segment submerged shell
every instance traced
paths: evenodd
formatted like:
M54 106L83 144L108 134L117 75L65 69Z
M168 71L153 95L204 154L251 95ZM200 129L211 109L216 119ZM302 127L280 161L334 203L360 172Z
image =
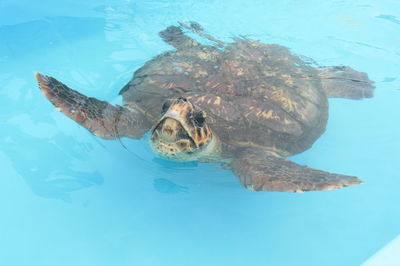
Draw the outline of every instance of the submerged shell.
M197 46L164 53L149 61L135 73L133 78L121 91L125 103L137 107L154 120L159 116L162 104L166 99L181 96L185 96L196 106L207 112L210 126L226 145L234 148L244 146L261 146L286 155L299 153L309 148L312 144L324 131L327 119L328 103L318 75L319 71L308 62L297 56L290 53L287 48L277 45L271 45L245 39L235 39L235 42L228 45L222 50L212 46Z

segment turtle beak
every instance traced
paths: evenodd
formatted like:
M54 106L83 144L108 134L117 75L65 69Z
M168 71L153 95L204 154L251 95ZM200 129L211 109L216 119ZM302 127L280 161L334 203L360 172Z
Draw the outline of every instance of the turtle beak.
M192 121L189 119L193 117L189 114L193 113L194 108L192 104L185 98L184 97L180 97L171 103L171 104L168 109L153 126L151 130L152 134L153 133L155 129L159 126L161 122L168 118L178 121L182 127L187 133L191 138L193 136L191 128Z
M184 98L181 97L172 101L166 101L163 106L163 113L151 129L152 135L150 140L153 148L160 155L170 159L185 160L190 160L199 156L203 156L205 153L209 153L210 149L206 148L211 142L213 134L208 126L205 122L205 118L204 111L198 110L188 101Z
M185 139L189 140L189 141L194 148L199 148L199 146L190 135L188 131L184 128L182 124L178 121L172 118L168 117L164 117L154 128L152 131L152 140L154 137L163 139L165 141L172 142L176 142L179 140Z

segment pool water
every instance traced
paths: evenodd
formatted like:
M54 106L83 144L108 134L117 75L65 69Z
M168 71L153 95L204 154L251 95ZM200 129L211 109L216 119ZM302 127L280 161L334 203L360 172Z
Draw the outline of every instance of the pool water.
M400 118L400 3L396 0L316 1L273 0L227 1L200 0L88 1L55 1L1 0L0 5L0 234L0 265L15 266L110 266L164 266L325 265L361 265L400 234L399 186ZM132 76L133 72L154 56L171 48L158 37L159 31L177 21L197 21L211 34L225 41L240 34L267 43L277 43L288 47L295 53L310 57L323 65L346 65L367 73L376 84L375 98L359 101L340 99L330 100L330 115L326 133L307 151L291 158L295 162L319 169L359 176L366 184L334 191L298 194L271 192L252 192L244 189L232 173L215 164L169 162L155 157L146 140L103 140L95 137L56 110L41 94L34 79L34 73L39 71L56 77L82 93L118 104L122 99L116 94Z

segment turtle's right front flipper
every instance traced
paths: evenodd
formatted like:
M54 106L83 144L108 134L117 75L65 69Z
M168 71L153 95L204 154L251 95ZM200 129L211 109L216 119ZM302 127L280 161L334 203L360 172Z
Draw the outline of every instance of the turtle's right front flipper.
M37 73L36 78L42 92L51 103L60 111L87 129L96 136L107 139L114 139L120 137L127 137L136 139L141 138L144 133L151 128L151 122L141 113L130 108L110 104L110 103L86 96L76 91L71 89L57 80L51 77Z
M237 153L231 164L231 168L238 177L241 183L248 189L259 191L271 191L296 192L326 190L331 190L338 189L343 187L357 185L363 183L357 177L331 173L315 169L300 165L266 151L253 148Z

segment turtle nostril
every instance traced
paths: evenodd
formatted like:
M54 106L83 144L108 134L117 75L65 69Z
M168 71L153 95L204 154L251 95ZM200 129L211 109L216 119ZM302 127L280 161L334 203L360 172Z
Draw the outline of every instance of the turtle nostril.
M177 99L181 101L187 102L187 99L181 96Z
M169 136L173 135L173 130L169 128L164 128L163 131L164 134Z

